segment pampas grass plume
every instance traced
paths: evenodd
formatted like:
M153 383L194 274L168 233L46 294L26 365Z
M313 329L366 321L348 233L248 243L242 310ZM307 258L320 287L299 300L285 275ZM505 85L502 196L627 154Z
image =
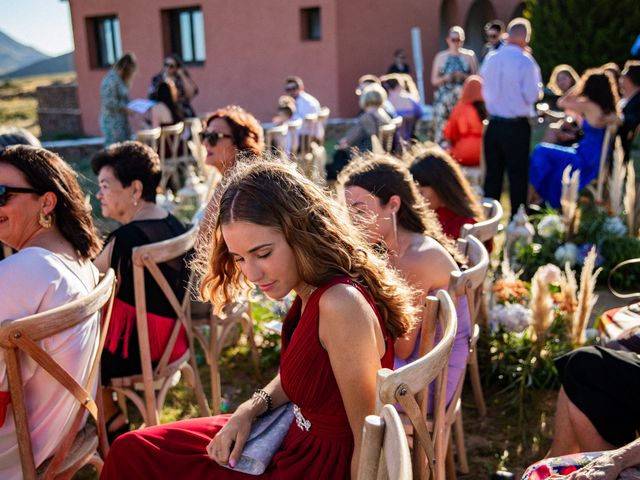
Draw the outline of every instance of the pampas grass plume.
M573 319L572 332L572 339L575 345L580 345L584 344L585 338L585 329L593 308L598 298L594 293L597 278L602 269L600 268L594 271L597 254L594 246L592 247L586 256L580 278L580 289L578 293L578 302L576 311Z

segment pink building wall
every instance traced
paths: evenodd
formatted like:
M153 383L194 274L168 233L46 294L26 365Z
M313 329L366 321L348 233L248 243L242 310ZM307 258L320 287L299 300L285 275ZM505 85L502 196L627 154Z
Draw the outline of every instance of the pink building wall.
M240 104L262 121L268 121L275 112L276 99L282 94L285 76L293 74L304 78L306 89L332 110L332 116L354 116L357 111L357 100L354 93L357 78L364 73L383 74L392 61L392 53L396 48L403 47L411 58L410 28L418 25L422 30L422 45L425 62L425 80L429 101L431 89L428 83L431 60L440 47L443 2L448 2L446 12L452 23L447 20L443 24L464 23L473 0L398 0L394 2L378 0L272 0L268 1L242 0L227 1L223 0L70 0L78 84L78 92L84 132L90 135L100 135L98 123L100 107L99 85L107 70L90 68L86 17L118 15L123 52L132 51L138 58L138 70L133 80L130 98L146 97L149 81L161 68L165 54L162 37L161 10L201 6L205 27L206 60L204 65L188 67L201 92L192 102L197 112L201 114L227 104ZM322 41L300 41L300 8L321 7ZM520 1L511 0L474 0L489 5L499 18L507 20ZM490 18L478 19L482 24Z

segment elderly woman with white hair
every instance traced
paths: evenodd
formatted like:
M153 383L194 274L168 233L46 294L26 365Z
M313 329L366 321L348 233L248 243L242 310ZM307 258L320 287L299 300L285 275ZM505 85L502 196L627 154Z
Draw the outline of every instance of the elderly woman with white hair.
M333 157L333 163L327 165L327 180L335 180L338 174L350 161L353 151L356 150L362 153L372 150L372 136L378 135L380 127L390 123L391 119L382 107L388 98L386 92L380 84L372 83L364 88L359 98L359 105L363 112L358 118L357 123L352 126L336 146L336 150Z

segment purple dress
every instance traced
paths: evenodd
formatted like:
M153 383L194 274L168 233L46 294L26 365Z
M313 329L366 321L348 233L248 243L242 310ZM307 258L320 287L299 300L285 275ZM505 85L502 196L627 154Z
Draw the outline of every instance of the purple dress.
M449 357L447 378L446 399L446 404L449 404L453 396L466 367L469 351L470 327L470 319L468 302L466 296L462 296L458 298L457 311L458 314L457 319L458 323L452 351ZM419 333L417 337L415 346L413 352L404 360L394 356L394 369L400 368L415 360L419 357L418 353L421 333ZM429 392L428 409L428 413L431 413L434 402L434 389L430 387ZM437 344L442 334L437 325L434 345ZM435 295L437 291L430 291L428 295Z

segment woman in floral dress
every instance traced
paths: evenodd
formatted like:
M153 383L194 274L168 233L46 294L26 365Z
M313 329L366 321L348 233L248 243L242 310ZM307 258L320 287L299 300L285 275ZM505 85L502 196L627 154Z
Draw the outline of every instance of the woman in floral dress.
M433 141L439 144L443 141L442 133L449 116L459 99L464 81L469 75L477 73L478 67L474 51L461 48L465 39L465 32L460 26L454 26L449 30L446 41L449 48L438 53L434 59L431 78L431 83L435 89L433 107L433 118L432 129Z
M100 87L100 93L102 101L102 107L100 115L100 127L105 140L104 145L108 146L114 143L129 140L131 134L128 119L128 112L127 105L129 101L129 87L134 73L136 69L136 60L132 53L126 53L116 62L104 78Z

